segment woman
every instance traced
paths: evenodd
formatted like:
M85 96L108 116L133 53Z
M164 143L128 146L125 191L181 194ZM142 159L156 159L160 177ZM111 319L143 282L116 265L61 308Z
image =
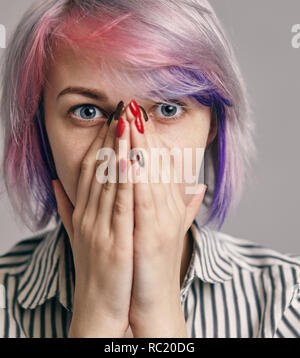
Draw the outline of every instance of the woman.
M249 110L246 91L232 50L211 6L204 0L86 0L60 1L40 0L25 14L10 41L3 68L2 118L5 136L3 172L7 190L17 213L31 228L44 229L54 215L57 224L54 229L21 241L0 259L0 278L5 290L5 309L1 310L1 337L300 337L300 312L297 290L300 280L300 260L220 231L230 207L237 204L241 195L245 176L255 153L253 141L254 125ZM170 180L162 180L168 171L162 159L155 168L150 161L154 148L176 150L184 161L178 163L171 157ZM198 183L197 153L204 154L204 185ZM181 168L194 170L196 180L175 180ZM205 205L206 218L200 227L196 220L196 216Z

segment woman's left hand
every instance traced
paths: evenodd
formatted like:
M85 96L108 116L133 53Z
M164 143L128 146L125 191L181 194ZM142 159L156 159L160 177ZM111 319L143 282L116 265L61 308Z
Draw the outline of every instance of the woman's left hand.
M136 103L132 102L126 109L127 117L130 121L132 148L143 148L144 158L144 167L140 167L138 163L134 163L133 173L137 171L135 168L139 167L141 171L145 173L146 182L138 182L134 184L135 227L133 236L134 258L133 284L129 316L129 320L134 337L187 337L186 327L180 299L180 275L184 238L199 210L207 187L200 184L196 193L186 207L179 190L179 185L173 182L172 178L174 167L171 159L170 182L162 182L162 175L166 168L159 164L159 183L151 183L151 173L148 165L150 161L150 148L162 148L163 146L158 137L150 133L154 133L151 121L146 122ZM199 188L205 188L202 192ZM151 132L146 130L152 128Z

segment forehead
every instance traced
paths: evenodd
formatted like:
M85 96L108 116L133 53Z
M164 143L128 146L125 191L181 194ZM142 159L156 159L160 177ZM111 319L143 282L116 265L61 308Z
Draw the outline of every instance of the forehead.
M153 86L155 81L151 80L146 83L145 79L140 72L134 71L127 66L124 70L124 65L93 52L80 49L75 51L68 46L61 46L53 52L52 60L47 64L45 88L49 95L56 96L62 91L69 87L83 87L104 93L108 98L108 104L114 105L121 100L128 104L132 98L145 103L150 102L164 101L163 98L153 93ZM183 98L193 107L198 107L201 105L190 95L181 96L175 95L168 98ZM162 84L159 86L166 87L166 84Z
M61 92L65 87L83 87L100 90L106 94L108 98L120 98L124 101L129 101L134 97L138 98L138 94L130 84L124 78L130 78L139 81L138 77L132 73L122 73L122 68L115 62L110 68L115 69L112 71L108 71L106 64L108 60L99 56L86 57L79 51L75 53L72 49L64 46L55 51L52 61L48 64L46 79L46 87L50 89L53 94ZM122 76L118 77L121 72Z

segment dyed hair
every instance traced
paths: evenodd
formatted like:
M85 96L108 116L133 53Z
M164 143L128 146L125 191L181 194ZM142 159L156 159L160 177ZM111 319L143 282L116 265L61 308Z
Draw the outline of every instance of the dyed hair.
M117 87L120 82L123 90L135 88L137 97L144 100L158 101L187 96L193 96L201 105L209 106L218 126L217 135L211 144L206 147L204 158L204 181L209 186L203 203L207 208L207 215L204 225L215 223L220 229L231 206L235 206L240 199L246 171L256 153L253 139L254 124L248 102L246 89L232 48L213 9L206 0L56 0L40 0L26 12L9 41L2 68L1 118L4 130L4 153L2 167L4 180L12 205L27 226L35 230L44 228L54 216L57 222L59 218L54 194L51 185L51 180L57 178L55 166L44 123L43 89L47 81L47 70L51 64L55 64L55 52L65 46L89 60L96 61L103 71Z

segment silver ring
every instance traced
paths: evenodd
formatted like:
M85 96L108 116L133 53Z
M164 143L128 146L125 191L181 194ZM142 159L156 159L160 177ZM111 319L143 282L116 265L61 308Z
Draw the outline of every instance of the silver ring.
M137 160L140 166L143 167L145 166L145 162L144 158L143 153L141 150L137 150L136 152L135 150L130 152L130 160L135 160L133 159L137 158Z

